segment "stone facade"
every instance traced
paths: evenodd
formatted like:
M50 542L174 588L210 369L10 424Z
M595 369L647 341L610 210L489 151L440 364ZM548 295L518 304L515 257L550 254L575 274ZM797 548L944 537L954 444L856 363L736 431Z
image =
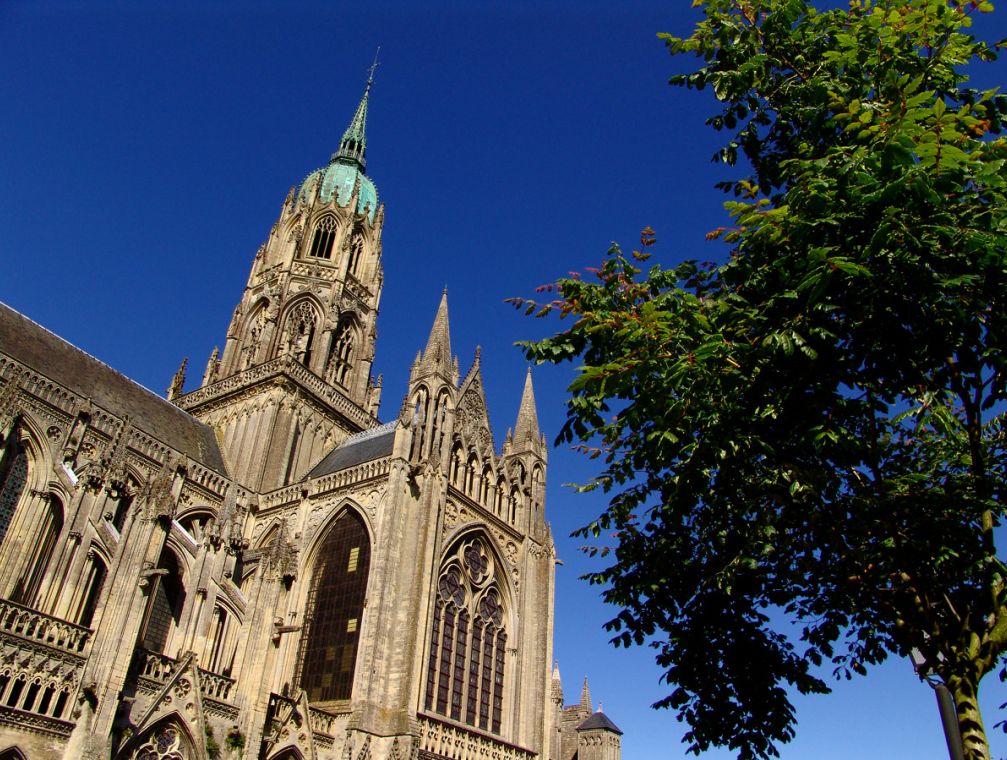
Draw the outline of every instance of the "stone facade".
M332 161L290 191L255 261L220 352L212 352L198 389L185 393L185 364L162 400L17 313L0 305L0 755L35 758L198 759L220 757L290 759L618 760L618 730L587 702L564 710L558 671L551 673L555 550L543 509L548 446L539 430L529 372L515 426L497 451L486 408L478 354L463 378L451 350L447 298L443 294L427 344L411 367L407 396L393 421L378 420L381 385L371 374L382 280L381 243L384 209L364 168L369 85Z

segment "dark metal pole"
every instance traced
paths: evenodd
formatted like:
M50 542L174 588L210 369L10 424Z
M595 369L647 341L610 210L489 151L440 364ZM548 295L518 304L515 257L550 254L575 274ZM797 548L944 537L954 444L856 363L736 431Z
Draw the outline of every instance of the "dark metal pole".
M936 696L944 732L949 752L950 760L964 760L964 750L957 716L957 712L953 696L945 684L941 682L931 683Z
M927 664L925 657L918 648L913 648L910 653L910 657L914 670L919 677L934 690L937 701L943 729L949 753L950 760L965 760L963 742L958 721L956 705L952 693Z

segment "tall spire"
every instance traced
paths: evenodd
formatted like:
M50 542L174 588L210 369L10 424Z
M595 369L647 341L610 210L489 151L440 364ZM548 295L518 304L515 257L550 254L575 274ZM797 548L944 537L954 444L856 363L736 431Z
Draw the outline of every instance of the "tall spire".
M453 370L451 354L449 322L448 317L447 290L445 287L441 299L422 359L422 363L435 369L441 369L448 377L452 376Z
M537 442L540 436L537 418L537 414L532 381L531 368L529 367L527 372L525 384L513 436L514 444L521 444L530 438L533 441Z
M580 706L592 710L592 705L589 685L587 676L585 676L581 694Z
M373 84L375 70L378 66L377 53L375 59L369 70L369 74L363 95L352 119L341 139L338 151L333 155L331 160L356 163L362 172L366 165L366 123L370 89Z

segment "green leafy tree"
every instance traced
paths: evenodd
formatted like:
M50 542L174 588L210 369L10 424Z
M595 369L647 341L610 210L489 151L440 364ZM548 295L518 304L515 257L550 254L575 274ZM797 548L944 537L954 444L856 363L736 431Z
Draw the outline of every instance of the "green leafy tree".
M727 745L743 758L768 758L795 733L795 717L786 687L805 693L828 692L821 665L848 679L890 656L922 652L928 672L945 682L956 699L967 758L978 760L990 755L976 694L981 679L1002 664L1007 643L1007 571L995 545L1007 481L1007 197L1007 141L1000 137L1006 98L967 87L966 66L994 59L996 50L966 30L991 4L950 0L854 0L848 10L818 11L802 0L695 0L706 16L686 39L662 34L672 54L698 55L700 65L671 83L713 92L721 108L707 123L727 136L718 158L731 165L743 156L751 174L726 183L731 226L712 232L732 248L722 263L651 266L653 232L645 229L641 249L627 256L615 247L592 278L559 280L553 302L517 301L531 313L562 315L567 329L524 349L537 362L579 361L560 440L592 449L604 470L581 490L604 489L610 496L606 512L579 533L616 535L606 568L588 576L620 610L608 625L619 645L651 643L671 692L655 706L672 708L687 722L690 750Z

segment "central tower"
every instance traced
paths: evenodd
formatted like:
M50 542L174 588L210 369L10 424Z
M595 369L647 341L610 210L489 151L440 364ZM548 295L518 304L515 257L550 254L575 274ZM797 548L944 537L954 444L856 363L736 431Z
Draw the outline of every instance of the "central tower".
M201 388L172 400L219 431L225 460L235 479L249 490L267 491L301 480L311 466L349 435L376 426L381 384L371 376L376 336L375 325L382 285L381 240L384 212L374 184L366 174L366 123L373 68L362 97L336 151L325 166L310 173L298 188L291 188L265 242L258 248L242 298L234 310L222 356L216 348L207 364Z

